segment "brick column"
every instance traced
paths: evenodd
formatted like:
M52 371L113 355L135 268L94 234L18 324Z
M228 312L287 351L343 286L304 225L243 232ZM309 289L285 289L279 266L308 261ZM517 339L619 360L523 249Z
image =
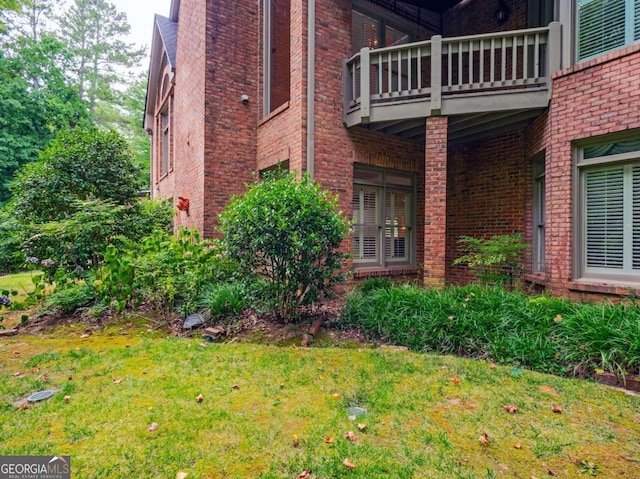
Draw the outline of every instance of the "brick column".
M445 282L446 260L446 217L447 195L447 149L448 117L444 116L428 117L426 121L425 160L425 195L424 214L425 218L424 235L424 284L428 286L443 286Z

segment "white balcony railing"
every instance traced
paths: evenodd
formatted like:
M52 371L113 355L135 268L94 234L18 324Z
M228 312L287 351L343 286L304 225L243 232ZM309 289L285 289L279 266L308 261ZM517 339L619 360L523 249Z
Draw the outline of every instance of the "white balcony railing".
M345 120L347 126L363 123L444 114L472 113L477 111L533 107L544 107L549 98L552 72L560 69L561 49L560 24L554 21L548 27L452 38L433 37L428 41L372 50L365 48L345 62L344 84ZM464 97L475 97L473 101L446 103ZM528 93L537 93L534 98ZM509 101L510 94L515 101Z

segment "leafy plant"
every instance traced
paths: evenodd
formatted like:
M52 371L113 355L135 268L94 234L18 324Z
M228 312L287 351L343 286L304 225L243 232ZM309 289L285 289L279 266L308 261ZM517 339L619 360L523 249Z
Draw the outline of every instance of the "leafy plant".
M199 302L200 306L206 308L210 313L212 319L227 318L233 318L239 316L242 312L249 304L250 293L246 284L239 282L232 283L222 283L216 284L206 289Z
M41 154L38 162L28 164L18 172L12 187L13 197L11 205L17 218L26 223L42 223L63 218L76 212L73 201L93 199L107 200L120 205L132 202L138 191L137 169L125 139L114 131L103 131L93 128L77 128L61 132Z
M331 292L334 285L344 277L340 274L341 262L345 255L338 250L348 229L348 223L344 216L337 208L337 198L313 182L309 176L304 176L298 181L293 174L276 176L267 175L263 181L249 184L244 195L234 197L220 216L224 248L231 258L237 261L247 275L261 276L266 279L270 295L277 301L277 315L284 320L291 320L298 306L316 301L322 296Z
M530 246L523 242L522 236L518 233L507 235L497 235L487 239L464 236L460 237L458 241L460 248L464 254L453 262L453 265L465 264L476 276L482 284L507 284L511 287L524 270L522 254Z

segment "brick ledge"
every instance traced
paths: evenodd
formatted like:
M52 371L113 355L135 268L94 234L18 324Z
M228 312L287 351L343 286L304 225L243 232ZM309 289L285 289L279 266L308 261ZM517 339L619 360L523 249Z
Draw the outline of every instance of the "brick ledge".
M532 273L528 274L524 274L522 278L527 282L530 283L541 286L547 286L548 282L547 274L543 273Z
M594 67L635 53L640 52L640 44L636 43L602 55L592 59L584 61L562 70L553 73L552 78L553 80Z
M262 126L264 124L268 122L273 118L277 116L281 113L289 108L289 100L282 105L274 110L265 117L264 117L258 122L258 126Z
M353 278L358 279L373 277L392 276L413 275L417 275L420 271L417 266L408 266L404 267L380 268L364 268L353 271Z
M579 292L594 293L621 296L627 296L631 294L640 295L640 287L636 284L621 284L603 283L585 280L576 280L568 283L568 289L572 291Z

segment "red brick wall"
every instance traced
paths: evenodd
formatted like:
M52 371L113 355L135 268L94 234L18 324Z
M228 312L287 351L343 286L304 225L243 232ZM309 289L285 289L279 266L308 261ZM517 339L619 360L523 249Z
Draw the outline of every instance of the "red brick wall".
M263 81L262 34L260 34L260 49L257 58L259 82L256 87L259 99L257 142L257 164L254 168L260 170L285 160L290 159L290 170L300 173L306 171L306 98L307 0L290 0L290 51L289 68L290 90L288 94L289 101L265 117L262 109L263 99ZM263 13L261 4L259 20L259 29L262 33Z
M219 214L228 202L231 196L244 190L243 183L251 180L251 173L256 167L257 117L260 110L256 94L258 87L258 48L259 16L253 0L220 0L216 2L207 2L205 86L204 203L204 236L209 237L214 236ZM240 99L243 94L249 95L249 103L243 103Z
M186 212L177 212L176 226L196 227L202 232L204 227L204 166L205 162L204 149L205 101L206 15L205 2L197 0L182 0L179 15L176 58L176 78L174 92L175 119L174 124L174 161L175 185L173 191L167 192L167 196L185 197L190 200L189 216Z
M446 251L447 283L463 284L475 279L464 266L452 267L452 262L461 255L457 242L459 237L463 235L487 238L494 235L518 232L524 233L526 215L525 200L531 177L529 165L525 158L525 136L523 130L503 134L484 140L449 148L447 188L447 247Z
M546 128L550 133L550 146L547 150L546 180L547 188L547 267L551 289L565 295L572 279L572 242L573 238L572 223L574 213L571 202L573 191L573 143L579 140L640 127L640 45L633 45L626 48L578 65L555 75L553 83L553 96Z
M315 127L315 179L325 187L340 194L340 208L351 217L353 186L353 164L356 163L417 173L418 185L416 199L417 225L423 225L424 188L420 179L424 177L424 144L355 129L346 129L342 123L343 108L342 91L342 77L343 61L351 56L351 2L343 0L316 0L316 42ZM422 263L423 237L423 228L416 230L417 264ZM342 246L345 251L350 251L351 241L350 237Z

